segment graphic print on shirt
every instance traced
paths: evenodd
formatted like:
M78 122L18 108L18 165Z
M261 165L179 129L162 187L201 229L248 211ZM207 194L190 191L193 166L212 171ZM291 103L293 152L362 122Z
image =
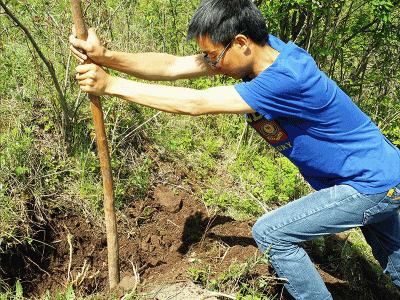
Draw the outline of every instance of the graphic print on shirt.
M275 146L275 144L281 143L289 139L289 136L276 120L267 120L265 117L258 113L252 113L246 115L246 119L249 124L265 139L276 148L280 152L287 149L292 147L291 143L288 141L279 146Z

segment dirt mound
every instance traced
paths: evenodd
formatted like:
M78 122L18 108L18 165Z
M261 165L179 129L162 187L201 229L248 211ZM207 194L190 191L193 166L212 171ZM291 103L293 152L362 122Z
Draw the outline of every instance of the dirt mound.
M186 192L174 193L170 187L162 186L155 189L154 194L145 199L132 203L119 217L119 237L121 278L133 275L132 263L140 274L140 282L144 285L185 281L190 277L187 268L195 260L214 261L213 272L223 272L233 261L243 261L258 251L251 235L252 222L238 222L229 217L218 215L210 216L204 204L195 200ZM3 273L9 276L21 279L25 295L32 298L39 298L47 291L63 291L70 283L74 283L74 289L77 295L81 295L108 291L107 253L105 228L96 228L79 215L72 212L57 214L49 221L49 225L43 232L43 243L36 245L36 251L20 251L12 255L17 261L19 256L23 258L16 268L3 263L11 257L2 256ZM214 256L211 260L208 256L211 249Z
M174 191L172 186L164 185L156 188L146 199L134 201L121 214L118 219L121 278L134 275L132 265L138 271L140 282L139 288L147 287L138 291L145 294L161 284L163 287L183 282L187 284L188 279L199 279L202 275L201 271L207 266L211 272L207 275L209 280L215 279L229 269L231 265L243 263L260 254L251 235L251 228L255 220L240 222L224 215L210 213L202 202L193 199L187 188L181 188ZM47 290L52 293L56 291L62 292L69 284L73 283L76 296L82 296L93 293L108 294L108 282L106 236L103 228L98 228L89 223L82 216L72 212L55 214L40 237L43 242L35 243L35 251L21 250L9 255L2 255L0 264L2 273L11 278L20 278L26 296L38 300ZM381 290L380 280L370 268L370 264L360 258L359 264L365 266L365 278L357 278L371 288L366 292L362 292L347 280L343 280L343 273L340 269L341 246L346 242L338 235L327 238L325 250L317 249L311 244L306 246L329 288L335 295L334 299L398 299L396 294L388 290ZM269 294L279 294L276 299L292 299L286 292L282 292L282 284L274 279L273 270L265 266L256 266L248 276L257 281L261 274L273 279Z

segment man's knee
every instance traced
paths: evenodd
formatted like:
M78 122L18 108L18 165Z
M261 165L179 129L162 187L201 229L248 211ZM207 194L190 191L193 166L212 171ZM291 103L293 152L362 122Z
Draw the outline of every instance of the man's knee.
M274 232L270 226L269 225L268 217L269 216L265 215L263 217L258 220L257 221L253 226L252 230L252 234L254 239L258 245L262 252L264 252L273 244L277 243L278 239L274 236Z
M253 237L260 249L263 253L267 252L271 255L288 251L297 251L299 246L295 241L291 241L290 235L274 222L274 218L272 215L268 214L262 217L253 225L252 232Z
M252 229L252 233L253 237L259 247L262 242L262 230L258 220L253 226Z

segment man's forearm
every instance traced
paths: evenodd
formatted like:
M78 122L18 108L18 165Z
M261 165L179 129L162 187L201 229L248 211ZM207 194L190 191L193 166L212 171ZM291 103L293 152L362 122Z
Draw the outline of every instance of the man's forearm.
M107 50L99 63L104 66L133 76L137 78L154 81L168 81L186 78L193 78L207 75L211 75L211 70L202 64L200 57L196 56L180 57L164 53L129 53Z
M201 101L201 93L203 92L194 89L175 87L161 85L141 83L117 77L112 77L108 86L105 91L105 93L111 96L115 96L134 103L167 112L179 114L194 115L203 114L199 109Z
M129 53L107 50L99 63L104 66L136 77L141 79L158 81L165 80L174 80L167 70L174 64L176 57L172 55L160 53Z

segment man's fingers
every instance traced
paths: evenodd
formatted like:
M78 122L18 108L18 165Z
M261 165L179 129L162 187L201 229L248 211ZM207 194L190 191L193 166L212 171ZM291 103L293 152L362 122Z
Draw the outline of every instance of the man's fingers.
M76 68L77 73L76 78L77 79L82 90L86 92L90 92L93 88L95 84L95 80L94 79L95 75L96 74L92 73L92 69L87 67L89 65L82 65Z
M94 70L96 66L97 65L91 64L84 64L86 65L81 65L77 66L75 70L76 70L77 73L81 74L89 72L90 70Z
M85 65L80 65L75 68L77 69L75 69L77 73L76 78L81 81L81 80L88 79L94 79L97 77L98 73L98 71L101 71L101 68L94 64L83 64Z
M69 37L69 41L72 47L71 50L74 54L84 60L88 59L87 58L87 54L82 53L86 51L88 47L88 43L85 41L77 39L74 35L72 35Z
M87 79L81 80L79 81L79 85L82 87L93 88L93 87L95 83L95 81L93 79L89 78Z
M74 47L75 46L70 45L70 50L74 57L77 58L80 63L84 63L87 58L87 56L79 51L79 50Z
M74 35L71 35L69 38L69 42L75 47L80 49L85 50L88 46L87 42L76 38Z
M88 32L88 36L89 35L97 36L95 29L91 27L92 28L87 28Z
M88 64L80 65L76 67L76 79L78 80L80 87L82 91L87 92L99 96L103 95L107 81L108 76L106 72L101 68L95 64L90 63Z

